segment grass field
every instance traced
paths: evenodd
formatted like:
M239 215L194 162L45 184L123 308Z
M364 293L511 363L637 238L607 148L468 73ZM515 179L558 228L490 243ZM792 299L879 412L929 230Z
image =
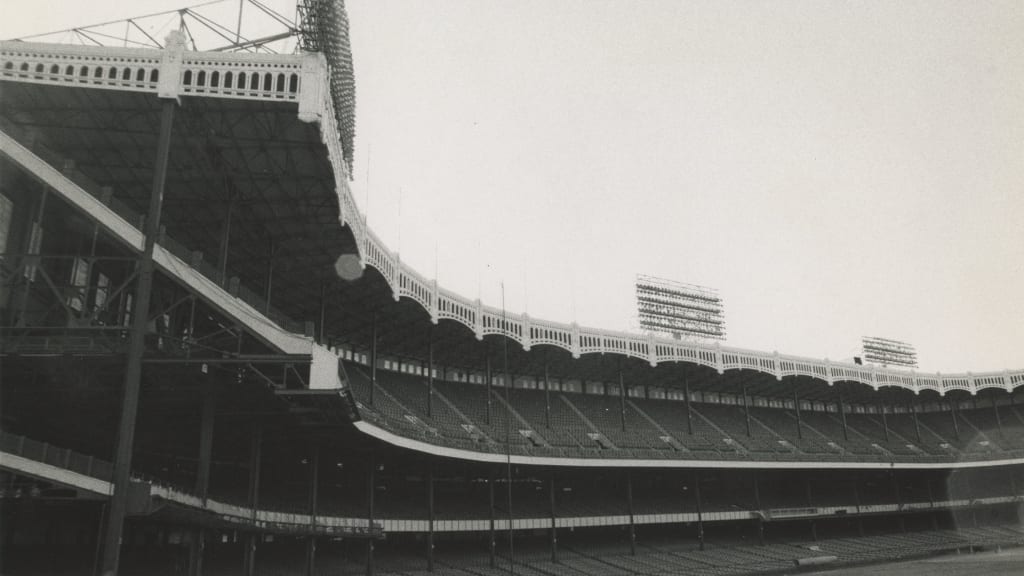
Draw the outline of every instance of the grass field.
M968 575L973 576L1024 576L1024 549L1018 548L997 553L993 552L943 556L929 559L816 572L811 574L825 576L952 576Z

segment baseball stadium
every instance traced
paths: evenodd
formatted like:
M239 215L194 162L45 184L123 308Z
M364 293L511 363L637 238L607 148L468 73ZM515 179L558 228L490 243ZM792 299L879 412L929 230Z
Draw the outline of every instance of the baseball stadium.
M256 0L244 0L248 10L280 22L283 31L258 38L184 8L166 37L118 38L88 26L73 32L90 43L31 38L0 41L0 573L5 575L281 575L480 576L782 574L820 571L900 573L893 562L923 561L916 573L1016 574L1024 559L1015 548L1024 545L1024 368L950 374L735 348L718 340L610 330L531 317L447 289L408 264L371 229L353 194L356 71L349 42L349 20L343 0L299 0L294 17L281 16ZM642 277L636 287L656 303L674 290L699 300L708 294ZM289 53L260 49L286 36L300 48ZM121 31L145 28L130 19L115 24Z

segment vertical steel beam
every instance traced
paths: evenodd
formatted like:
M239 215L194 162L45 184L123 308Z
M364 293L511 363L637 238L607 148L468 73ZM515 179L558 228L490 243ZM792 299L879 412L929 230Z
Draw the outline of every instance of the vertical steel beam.
M486 349L485 367L486 403L486 422L488 426L492 425L492 380L493 378L489 343Z
M306 576L313 576L316 572L315 568L316 562L316 545L317 543L315 533L317 525L317 519L319 504L319 499L318 488L319 482L320 446L314 443L310 448L309 502L310 524L310 534L307 540L306 557Z
M113 476L113 490L104 540L104 548L101 572L104 576L114 576L118 573L123 525L126 514L141 380L142 362L154 270L153 252L159 230L174 114L175 100L164 100L161 105L161 121L157 153L149 204L145 225L144 248L139 260L139 274L136 285L134 302L135 306L128 346L128 353Z
M326 332L326 305L327 289L325 281L321 281L320 285L319 308L318 326L317 335L317 342L320 344L325 344Z
M632 475L631 470L625 469L626 481L626 490L627 508L629 519L629 535L631 555L636 556L636 544L635 519L633 498Z
M760 495L759 484L759 479L757 471L754 471L754 480L753 484L755 505L757 509L757 521L758 539L759 545L764 546L764 514Z
M427 373L427 395L426 400L427 414L428 418L432 418L432 410L434 391L434 324L430 323L428 333L428 350Z
M903 511L904 505L902 491L899 483L898 470L893 468L891 471L891 481L897 502L897 509L900 528L901 532L906 532L905 519L903 515L904 509Z
M205 503L207 499L210 473L216 402L216 396L214 391L210 389L211 384L207 382L202 391L201 417L198 460L194 491L196 496L200 498ZM201 576L203 571L203 560L205 545L205 528L199 527L193 533L193 540L189 543L190 561L189 572L191 576Z
M374 452L371 447L368 458L367 485L367 510L368 526L371 536L367 539L365 572L366 576L375 576L374 546L375 545L372 533L375 519L375 469L376 465L374 457Z
M17 303L12 302L13 309L12 325L19 327L25 327L25 314L28 308L28 302L31 291L30 286L35 278L35 271L38 264L32 264L33 256L40 254L40 245L42 241L43 230L42 223L44 217L46 203L49 193L48 187L43 187L39 199L34 208L35 214L33 221L27 226L22 251L26 256L21 257L25 267L21 284L21 293Z
M747 386L745 381L742 386L743 405L744 411L746 434L749 438L751 435L751 427L749 411L749 400L747 390Z
M620 399L620 414L621 430L626 431L626 389L624 383L622 365L621 367L621 360L618 372L618 379Z
M696 505L698 520L698 532L699 548L702 552L705 548L704 529L703 522L702 503L700 487L700 473L696 469L693 474L693 479L695 490Z
M434 498L434 472L433 465L428 462L427 483L428 530L427 537L427 570L432 573L434 569L434 525L435 521Z
M549 536L551 559L551 563L558 563L557 540L556 515L556 505L555 478L556 470L552 469L549 475L549 484L548 488L550 527Z
M371 381L369 399L370 406L373 406L374 402L375 390L377 386L378 349L378 312L375 308L373 315L371 333L371 352L370 357L371 365L370 369L371 375Z
M545 351L544 358L544 376L545 398L545 426L550 429L551 426L551 415L550 392L549 363L547 351Z
M691 408L689 384L687 379L684 379L684 397L686 418L687 430L688 434L693 435L692 413Z
M496 568L496 523L495 514L494 467L487 464L488 476L489 520L489 559L491 568Z
M858 477L855 473L853 476L853 482L855 503L857 514L857 521L858 535L863 538L864 532L862 510L862 504L858 479Z
M919 444L921 441L921 433L918 415L917 407L915 403L911 402L911 413L912 413L915 430L915 434L916 440Z
M926 488L930 506L930 510L929 514L933 531L938 529L938 519L935 510L935 501L931 478L927 478L926 483Z
M837 391L838 407L841 419L843 434L844 441L849 441L848 429L847 422L842 394L840 390L838 390L838 383L837 386Z
M265 278L265 307L264 312L268 313L271 305L271 301L273 290L274 258L276 250L273 238L271 237L268 241L268 251L267 268Z
M255 573L256 547L259 536L256 525L257 512L259 505L259 498L261 477L263 432L262 426L256 424L251 438L250 451L248 497L248 505L251 511L250 522L252 523L251 532L247 535L243 560L243 576L251 576Z
M220 243L220 257L219 268L222 284L227 284L227 272L230 243L230 234L234 208L237 195L231 191L229 200L227 205Z
M800 401L797 390L794 388L794 405L796 417L797 433L798 438L802 440L802 423L800 407Z
M881 416L883 427L884 434L884 438L887 443L890 441L889 428L887 422L887 417L884 403L880 403L879 409Z
M960 430L957 412L958 408L957 403L951 399L950 402L950 412L953 424L955 436L956 440L960 441Z
M808 507L813 508L813 501L810 480L810 476L805 479L805 494ZM813 541L818 541L817 527L814 518L810 522L811 533Z
M1001 436L1003 433L1003 429L1000 415L998 409L996 396L997 392L994 388L990 392L990 396L992 403L993 411L995 416L995 420L997 424L997 428Z

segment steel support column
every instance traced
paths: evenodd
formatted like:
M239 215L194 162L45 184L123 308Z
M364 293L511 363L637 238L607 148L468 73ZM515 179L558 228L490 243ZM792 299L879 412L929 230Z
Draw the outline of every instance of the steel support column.
M247 535L243 560L243 576L251 576L255 573L256 547L259 536L256 525L257 510L259 506L260 483L261 479L263 431L262 426L256 425L251 438L249 468L248 505L251 510L250 522L252 523L251 532Z
M794 405L796 418L797 432L798 439L802 439L802 423L800 407L800 400L797 392L794 388Z
M928 478L926 481L926 487L930 508L930 517L932 529L937 531L938 527L938 519L935 512L935 500L932 485L932 479Z
M144 248L139 261L131 329L128 346L128 351L113 478L113 491L104 540L104 548L101 571L104 576L114 576L118 573L123 525L126 514L141 380L142 358L145 347L145 337L154 271L153 256L154 248L159 231L175 106L175 100L168 99L161 102L161 120L157 153L148 210L145 222Z
M216 398L215 392L210 389L211 385L208 381L202 391L201 421L200 426L199 449L196 478L194 490L196 496L200 498L205 503L207 499L210 473L215 418ZM202 526L193 531L193 539L190 543L189 551L190 555L189 574L193 576L201 576L203 569L203 558L205 546L205 530Z
M757 509L757 523L758 539L759 545L764 546L764 514L760 495L759 484L759 478L757 473L755 470L753 484L755 505Z
M320 286L319 306L318 323L316 341L321 345L325 344L326 332L326 307L327 289L325 281L321 281Z
M25 272L21 279L20 297L16 302L12 296L12 313L11 324L17 327L25 327L25 316L31 291L30 285L35 279L36 266L31 263L33 256L39 255L43 232L42 222L45 212L45 206L49 193L49 189L43 185L38 201L33 208L34 214L32 222L26 227L24 240L22 262L25 266Z
M219 270L221 278L221 285L227 285L227 272L230 243L230 235L234 209L237 197L236 193L230 192L229 200L226 209L225 217L222 229L219 254Z
M265 303L264 313L268 313L271 305L271 299L273 291L274 258L276 249L273 238L270 238L268 242L269 247L268 251L267 266L265 280L265 289L264 293Z
M368 458L367 483L367 509L368 527L372 535L374 521L375 507L375 463L373 450L371 448ZM374 551L374 538L372 536L367 539L365 572L366 576L374 576L375 572Z
M698 531L699 549L703 551L705 547L702 505L700 486L700 475L699 471L694 471L693 476L698 523Z
M427 497L428 519L428 528L426 548L427 556L427 570L432 573L434 569L434 527L435 521L434 498L434 470L432 464L428 464L427 481Z
M998 409L996 396L997 392L994 388L990 392L990 396L992 403L993 411L995 416L995 420L997 424L997 428L1001 436L1003 434L1003 430L1000 413L999 413Z
M370 357L371 365L370 369L371 377L369 400L370 405L373 406L374 402L375 390L377 386L378 351L378 311L375 309L373 314L371 332L371 352Z
M551 426L551 421L550 388L549 367L547 350L545 351L544 362L544 377L545 399L545 426L550 429Z
M549 502L549 512L550 524L549 537L551 558L551 562L558 563L557 542L556 514L555 476L556 472L553 468L549 475L549 484L548 488Z
M742 386L742 392L744 413L746 432L746 434L749 438L751 435L751 427L749 411L749 400L747 390L747 386L745 381Z
M903 514L904 505L901 488L899 483L898 470L893 468L891 471L891 481L896 499L897 503L897 508L900 530L902 532L906 532L905 520Z
M684 395L686 418L687 430L688 434L693 435L692 415L690 398L690 394L688 380L684 380Z
M485 371L486 401L486 422L488 426L492 425L492 381L493 377L490 353L490 347L489 344L486 348Z
M491 569L496 567L496 520L495 516L494 467L487 464L488 476L489 519L489 560Z
M844 404L842 394L837 388L838 409L841 419L843 434L844 441L849 441L849 438L847 422Z
M814 507L813 503L810 479L809 477L805 479L805 494L808 507L812 508ZM810 522L811 533L813 541L817 542L818 538L816 522L813 518Z
M880 404L879 407L880 412L882 421L884 434L884 438L887 443L890 441L889 428L887 422L887 417L884 404Z
M618 372L618 378L620 398L620 414L621 430L626 431L626 390L624 382L622 367L621 368L621 361Z
M318 444L313 444L310 451L309 492L310 534L307 539L306 556L306 576L313 576L316 572L316 539L315 532L317 525L317 519L319 503L318 492L320 460L320 448Z
M957 413L958 408L956 402L951 400L950 403L950 412L953 424L955 436L956 440L960 440L960 430L958 418Z
M964 480L971 517L972 523L972 527L977 528L978 524L977 519L976 506L971 482L968 471L963 471L964 476Z
M636 544L635 521L632 482L632 475L631 470L625 469L626 481L626 486L627 508L629 519L629 534L631 555L636 556Z
M426 402L427 418L433 418L432 410L434 391L434 324L430 323L428 331L428 356L426 369L427 375L427 390Z
M857 476L854 473L853 478L853 483L855 503L857 514L857 521L858 533L860 537L864 536L863 522L862 509L862 505L858 480Z
M915 434L916 440L919 444L921 441L921 433L919 421L918 416L917 406L912 401L910 404L915 430Z

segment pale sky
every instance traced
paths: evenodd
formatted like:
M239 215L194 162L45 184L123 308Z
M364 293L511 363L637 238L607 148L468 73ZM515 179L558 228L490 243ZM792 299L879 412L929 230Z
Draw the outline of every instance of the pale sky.
M639 272L714 287L725 299L728 345L837 360L857 355L862 334L904 339L916 345L922 370L950 372L1024 368L1024 1L802 2L646 1L348 0L357 88L357 141L354 192L373 229L415 269L463 295L500 306L503 280L508 309L541 318L612 329L635 329L634 277ZM188 1L83 2L73 1L5 2L0 37L6 38L179 7ZM285 14L294 14L293 1L267 2Z

